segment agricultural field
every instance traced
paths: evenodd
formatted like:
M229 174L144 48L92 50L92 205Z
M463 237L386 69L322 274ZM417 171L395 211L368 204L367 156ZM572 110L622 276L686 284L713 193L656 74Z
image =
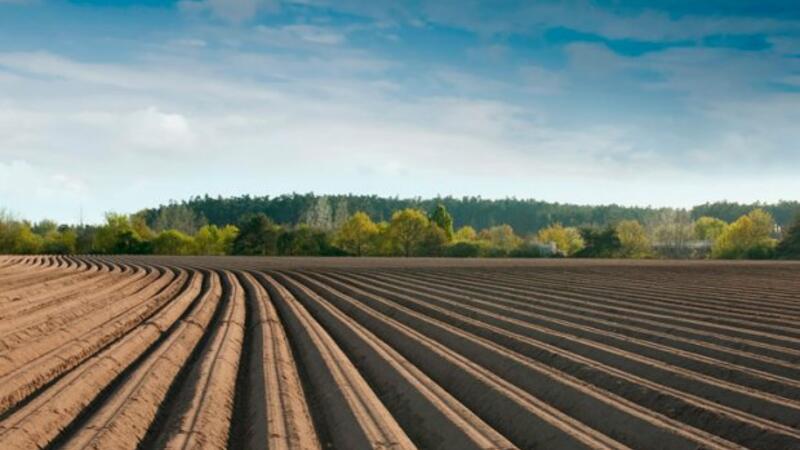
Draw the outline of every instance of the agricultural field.
M313 258L0 256L0 449L69 448L119 449L132 448L406 449L580 449L800 449L800 263L545 260Z

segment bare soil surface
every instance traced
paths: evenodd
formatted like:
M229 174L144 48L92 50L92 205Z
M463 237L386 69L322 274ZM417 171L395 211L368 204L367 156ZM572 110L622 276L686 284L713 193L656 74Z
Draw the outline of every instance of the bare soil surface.
M144 449L159 448L256 449L514 449L800 449L800 263L783 262L467 259L25 256L0 256L0 449Z

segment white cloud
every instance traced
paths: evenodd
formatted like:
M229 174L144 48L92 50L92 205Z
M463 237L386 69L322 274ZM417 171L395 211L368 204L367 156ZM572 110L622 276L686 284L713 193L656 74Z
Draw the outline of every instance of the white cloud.
M525 84L524 89L535 94L552 95L557 94L561 92L563 87L564 81L563 75L555 71L538 66L532 65L528 65L519 69L520 74Z
M208 12L225 21L238 24L253 18L261 10L274 11L278 8L279 3L275 0L180 0L179 7L184 11L189 13Z
M135 147L140 147L146 149L166 151L184 151L190 148L195 142L195 136L186 117L180 114L162 112L157 108L152 106L145 109L136 111L123 118L125 138Z
M280 193L289 191L360 192L407 195L464 194L536 196L560 201L685 202L688 189L669 191L676 177L689 176L708 166L720 168L706 180L693 180L694 186L713 187L717 174L736 165L740 154L750 147L763 157L758 166L778 178L796 157L777 151L783 143L800 141L793 127L797 102L759 104L754 94L738 105L722 103L724 91L742 93L742 86L786 72L752 54L719 49L674 49L633 58L619 56L601 44L569 44L566 65L556 71L534 63L504 73L506 63L515 61L514 49L485 43L466 56L498 64L482 70L468 63L441 61L432 67L412 58L395 60L357 48L351 29L313 21L294 25L235 27L206 23L183 38L161 33L157 45L145 45L115 62L87 62L49 52L0 53L0 166L0 174L9 180L0 190L5 198L23 197L26 216L48 211L55 198L69 206L52 217L73 220L74 198L99 192L87 214L97 218L105 210L131 211L157 202L200 194ZM692 116L686 119L640 121L649 105L611 117L624 105L593 103L591 88L599 93L608 86L623 86L632 93L659 94L676 97L664 103ZM245 22L268 4L264 2L222 2L182 1L181 8L232 22ZM52 197L25 195L15 186L31 179ZM712 126L702 137L680 127L695 117ZM639 83L626 72L649 69L662 77ZM630 185L659 192L658 200L615 183L620 179L630 180ZM491 29L503 21L487 16L484 26ZM665 19L643 15L641 26ZM545 16L530 23L532 29L551 20ZM738 123L734 111L750 108ZM387 14L411 21L414 15Z
M301 39L308 42L319 44L334 45L342 43L345 39L342 34L329 29L326 29L321 27L308 25L292 25L283 27L283 29L295 34Z
M45 218L53 218L62 219L66 217L76 221L81 204L87 201L89 197L89 187L80 177L63 172L47 170L41 167L35 166L24 160L14 160L7 162L0 161L0 205L0 209L6 208L14 212L20 212L24 218L38 220Z

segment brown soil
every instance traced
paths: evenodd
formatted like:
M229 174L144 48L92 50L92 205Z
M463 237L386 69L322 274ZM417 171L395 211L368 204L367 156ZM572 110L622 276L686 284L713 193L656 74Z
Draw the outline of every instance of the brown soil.
M430 449L597 449L800 448L800 263L763 262L322 258L0 256L0 448L134 449L139 448Z

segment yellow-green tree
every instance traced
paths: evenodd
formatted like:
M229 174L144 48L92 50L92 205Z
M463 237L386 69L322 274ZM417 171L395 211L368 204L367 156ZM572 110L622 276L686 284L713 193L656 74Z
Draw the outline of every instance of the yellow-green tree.
M187 255L191 254L195 246L192 237L185 234L177 230L164 230L152 241L154 253L162 255Z
M220 228L215 225L205 225L198 230L194 237L194 253L198 255L220 255L231 254L233 243L237 236L239 231L236 226L230 225Z
M644 258L650 256L652 252L651 242L645 229L637 220L623 220L616 225L615 230L621 246L619 256L627 258Z
M30 224L26 222L9 220L8 221L0 220L0 253L27 254L33 254L41 252L45 240L40 236L32 231Z
M156 234L147 224L144 214L138 213L133 215L129 217L130 227L135 234L141 239L145 241L149 241L155 238Z
M567 256L573 255L584 247L584 242L579 230L573 227L563 227L561 224L557 223L538 231L537 236L538 241L546 244L551 242L555 243L558 250Z
M347 219L336 232L334 236L334 245L335 245L353 255L360 256L367 254L375 239L379 232L379 228L366 213L359 211L354 214Z
M98 228L93 240L93 251L99 253L113 254L114 253L129 253L125 251L121 251L120 245L123 241L132 240L139 240L141 239L133 230L128 216L111 212L106 214L106 224Z
M758 258L758 259L770 257L777 243L771 236L774 226L774 222L770 214L761 209L756 209L741 217L727 227L725 231L717 238L712 249L712 257L728 259Z
M695 238L701 240L714 241L724 233L728 225L725 221L714 217L703 216L697 219L694 224L694 232Z
M436 224L430 221L419 248L419 254L422 256L442 256L446 246L451 240L446 231Z
M468 242L477 240L478 236L477 232L473 227L469 226L463 226L457 230L454 234L453 240L456 242Z
M482 230L481 231L478 236L480 240L484 241L491 247L490 252L496 255L498 251L501 256L514 250L522 241L514 232L513 228L510 225L505 224L495 226Z
M76 252L77 244L77 233L73 230L63 226L62 229L49 231L44 237L44 242L42 248L42 252L50 254L71 254Z
M429 221L425 213L419 210L408 208L394 213L390 222L388 232L391 240L395 249L399 251L401 255L408 257L418 253L419 249L425 238L428 231Z
M371 244L367 246L368 252L367 254L377 256L391 256L397 254L391 234L390 223L386 221L382 221L376 224L378 231Z

